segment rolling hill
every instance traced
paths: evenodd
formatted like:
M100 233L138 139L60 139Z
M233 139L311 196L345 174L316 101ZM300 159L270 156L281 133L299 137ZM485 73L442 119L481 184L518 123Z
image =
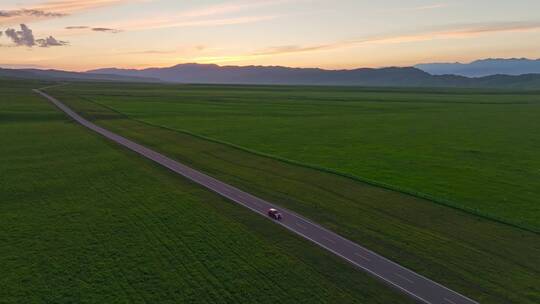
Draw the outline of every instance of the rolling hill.
M377 87L431 87L454 88L488 88L511 89L540 89L540 74L510 75L496 75L481 77L468 77L456 75L434 75L414 67L392 67L376 69L368 68L363 68L348 70L328 70L316 68L295 68L276 66L220 66L212 64L196 64L192 63L163 68L149 68L140 70L111 68L99 69L86 72L77 72L57 70L23 69L0 69L0 77L9 78L48 80L61 81L106 81L129 82L160 82L183 83L218 84L297 85L352 86Z
M540 73L540 59L535 60L522 58L518 59L512 58L514 59L486 59L474 61L466 64L460 63L432 63L415 65L415 67L433 75L442 75L451 74L469 77L481 77L500 74L509 75L522 75L527 74Z
M540 75L535 74L515 76L504 76L500 75L480 78L471 78L453 75L433 75L413 67L393 67L376 69L364 68L348 70L327 70L315 68L294 68L275 66L220 66L212 64L195 64L191 63L162 68L149 68L140 70L108 68L89 71L89 73L94 73L132 77L145 77L159 79L166 82L183 83L228 84L261 84L284 85L335 85L358 86L423 87L507 88L518 89L540 89Z
M92 73L83 73L67 71L57 70L26 69L8 69L0 68L0 77L9 78L27 79L46 80L58 80L56 81L68 80L72 81L76 80L83 81L109 81L132 82L158 82L161 80L144 77L128 76L110 74Z

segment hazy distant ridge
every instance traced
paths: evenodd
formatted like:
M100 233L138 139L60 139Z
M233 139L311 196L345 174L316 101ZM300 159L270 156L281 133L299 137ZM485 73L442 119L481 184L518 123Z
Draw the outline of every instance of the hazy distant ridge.
M51 80L56 81L68 80L89 81L108 81L131 82L157 82L160 80L143 77L115 75L114 74L92 73L83 73L48 69L50 70L32 69L8 69L0 68L0 77L4 77L26 79Z
M347 70L326 70L315 68L294 68L274 66L220 66L212 64L182 64L171 67L165 68L151 68L140 70L126 69L101 69L88 71L92 73L111 74L134 77L151 77L170 82L191 83L251 84L290 84L355 85L375 85L389 83L408 85L420 84L430 78L429 74L411 67L403 68L363 69Z
M441 75L450 74L471 77L480 77L492 75L501 75L499 74L510 75L540 74L540 59L535 59L537 60L521 58L522 59L486 59L474 61L468 64L460 63L436 63L418 64L415 67L433 75Z
M501 75L479 78L468 78L463 76L449 75L435 76L414 67L395 67L376 69L365 68L348 70L327 70L315 68L294 68L274 66L220 66L212 64L182 64L171 67L141 69L143 70L110 68L88 71L92 73L111 74L132 77L146 77L159 79L163 81L178 83L237 84L267 84L290 85L337 85L370 86L419 87L456 87L517 88L540 89L540 75L507 76Z
M349 70L327 70L315 68L295 68L268 66L226 66L195 64L183 64L165 68L152 68L140 70L126 69L100 69L82 73L56 70L22 69L0 69L0 77L35 79L47 80L88 81L156 82L218 84L254 84L277 85L335 85L358 86L415 87L446 87L479 88L534 89L540 89L540 74L529 74L517 76L501 75L474 78L452 75L433 75L413 67L395 67L376 69L365 68Z

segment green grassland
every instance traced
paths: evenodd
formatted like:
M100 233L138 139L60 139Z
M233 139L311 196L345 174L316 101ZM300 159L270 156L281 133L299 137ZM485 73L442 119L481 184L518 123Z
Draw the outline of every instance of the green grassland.
M357 181L353 179L264 156L173 129L153 125L147 122L174 124L183 119L193 122L197 120L216 130L227 129L233 125L224 122L242 110L245 121L250 119L246 107L253 110L252 124L245 132L258 132L271 127L267 120L282 118L284 122L315 116L312 111L331 112L330 101L305 101L300 88L260 87L146 86L79 84L53 88L47 91L98 124L146 145L241 188L296 211L412 269L484 303L536 303L540 301L538 278L540 274L540 234L419 198ZM406 103L396 102L376 105L370 110L351 101L343 101L340 106L345 120L348 113L360 112L359 107L368 113L393 112L390 106L405 107ZM269 96L283 94L272 105L264 105L268 101L259 90L266 90ZM525 94L515 102L535 103L537 96L530 93L530 101ZM330 144L326 151L328 159L336 150L348 148ZM357 161L357 153L340 160L344 163ZM482 93L477 99L478 104L489 101ZM272 137L263 137L262 141L271 146ZM237 129L238 138L244 138L243 130ZM266 114L255 112L256 108L265 108ZM298 149L311 149L307 143ZM440 102L425 102L443 107ZM355 97L359 92L348 88ZM333 117L334 123L339 124L339 117ZM396 100L405 93L397 92ZM422 112L422 105L416 105L417 110ZM393 115L399 116L399 107ZM322 88L333 92L338 89ZM319 127L321 135L326 131ZM293 102L285 98L300 100ZM423 172L415 169L417 175ZM461 98L467 104L467 98ZM297 107L296 103L305 104Z
M409 300L328 253L260 217L129 152L75 124L29 89L44 85L37 82L4 81L0 81L0 278L0 303L408 303Z
M80 86L72 89L99 103L146 122L209 137L260 152L340 172L387 185L494 218L540 232L540 118L540 92L518 93L501 91L449 90L393 90L342 88L287 87L172 86L100 87L98 91L86 86Z

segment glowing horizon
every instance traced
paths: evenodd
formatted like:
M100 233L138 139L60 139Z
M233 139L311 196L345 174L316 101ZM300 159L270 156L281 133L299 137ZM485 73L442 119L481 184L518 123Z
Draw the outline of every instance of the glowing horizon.
M317 67L330 69L391 66L407 66L425 62L468 62L483 58L540 58L540 2L531 0L497 1L477 0L474 4L467 0L442 1L422 0L399 1L395 0L370 1L352 0L331 1L321 0L187 0L5 0L0 6L0 66L53 68L79 71L107 67L132 68L161 67L185 63L213 63L223 65L276 65L296 67Z

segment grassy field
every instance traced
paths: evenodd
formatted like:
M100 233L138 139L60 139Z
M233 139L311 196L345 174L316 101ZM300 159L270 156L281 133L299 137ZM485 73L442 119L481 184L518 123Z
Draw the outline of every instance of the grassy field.
M39 83L0 81L0 213L0 303L405 303L409 300L306 241L299 239L271 222L225 200L126 151L73 123L44 100L31 92L29 88L40 87Z
M540 301L540 289L537 284L540 271L540 235L416 197L370 185L348 178L262 156L182 132L155 126L135 120L99 104L104 103L117 109L124 107L139 108L133 115L138 118L155 116L161 120L169 114L171 121L177 121L181 115L181 106L172 111L175 102L183 103L180 93L208 95L203 87L180 86L172 87L149 86L69 85L48 91L96 123L163 152L179 160L248 191L301 213L334 230L396 261L469 296L483 303L536 303ZM191 108L208 106L209 119L205 123L218 129L222 120L213 109L219 98L224 98L224 108L230 103L232 113L241 108L235 102L223 97L216 96L214 101L203 102L189 101ZM290 90L293 97L298 88L272 88L276 90ZM302 115L291 110L290 114L294 117ZM240 90L217 87L218 92L222 90ZM168 102L172 104L170 108L163 106ZM262 116L260 128L265 126ZM245 94L250 95L249 87Z
M139 86L126 87L101 87L98 92L83 86L79 88L86 97L122 112L133 118L179 130L184 130L237 145L260 152L330 169L385 184L413 193L417 192L457 207L515 224L536 231L540 231L540 116L540 92L520 93L454 90L376 90L345 88L192 86Z

